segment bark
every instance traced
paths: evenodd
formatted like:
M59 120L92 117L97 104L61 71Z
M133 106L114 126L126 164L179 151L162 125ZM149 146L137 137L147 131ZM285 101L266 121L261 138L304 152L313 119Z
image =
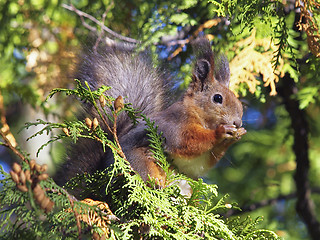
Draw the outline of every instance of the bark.
M296 210L301 219L305 222L310 235L313 240L320 240L320 224L315 215L314 204L310 197L311 193L308 175L310 166L308 137L309 129L305 111L299 108L299 102L293 97L297 90L294 80L287 73L282 80L282 86L278 90L279 95L281 96L286 109L291 119L291 125L294 132L294 142L292 147L296 158L296 171L294 175L295 185L296 183L297 195Z

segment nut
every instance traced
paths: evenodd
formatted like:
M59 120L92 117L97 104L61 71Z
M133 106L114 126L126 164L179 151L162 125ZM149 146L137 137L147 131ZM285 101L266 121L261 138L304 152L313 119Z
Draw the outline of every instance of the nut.
M36 194L38 195L34 194L34 197L38 203L41 203L43 200L44 198L45 200L46 196L44 192L45 191L41 191Z
M35 164L35 169L37 172L41 172L41 166L39 164Z
M62 129L64 133L68 136L70 136L68 128L64 128Z
M43 190L39 184L35 184L37 185L33 188L33 191L34 195L40 195L41 193L42 191L43 193Z
M19 182L19 178L16 172L12 171L10 171L10 173L11 177L16 184L20 183Z
M54 202L52 201L50 201L46 207L45 210L46 213L50 212L54 206Z
M43 164L40 169L42 173L43 172L46 172L48 168L48 165L47 164Z
M87 127L91 129L92 125L92 120L88 118L87 119L86 117L85 122L87 126Z
M39 182L40 181L47 180L49 176L47 175L49 174L44 173L42 174L38 177Z
M100 94L99 101L102 108L105 107L106 103L106 100L103 94L101 96Z
M22 172L21 170L20 175L20 181L24 186L26 182L26 176L23 170Z
M26 180L30 182L32 182L31 177L30 171L28 168L25 172Z
M115 111L116 113L118 112L122 109L124 108L124 101L122 96L119 96L115 99L114 104Z
M99 124L98 120L96 119L98 118L94 118L93 121L92 127L94 131Z
M34 170L35 164L36 166L36 161L34 160L30 160L29 165L30 165L30 169L33 170Z
M25 192L29 191L28 190L27 186L25 185L17 185L17 187L20 191Z
M50 201L51 200L47 197L46 197L40 202L39 200L40 206L43 210L44 209L47 207Z
M12 167L13 171L17 173L18 175L21 171L21 167L18 163L14 163Z

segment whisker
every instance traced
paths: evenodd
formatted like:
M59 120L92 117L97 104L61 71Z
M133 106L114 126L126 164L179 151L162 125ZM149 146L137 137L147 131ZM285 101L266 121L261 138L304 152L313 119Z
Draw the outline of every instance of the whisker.
M225 156L222 157L225 159L230 163L231 167L236 168L238 167L231 161L232 160Z
M260 118L256 118L252 119L242 119L242 122L247 122L260 120Z

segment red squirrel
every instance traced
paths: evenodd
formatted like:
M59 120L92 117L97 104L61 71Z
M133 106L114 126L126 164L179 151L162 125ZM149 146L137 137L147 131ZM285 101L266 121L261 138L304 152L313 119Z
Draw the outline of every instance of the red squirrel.
M160 70L154 67L151 60L144 54L137 54L124 46L120 47L112 43L94 51L88 50L81 56L75 77L83 82L87 81L92 89L96 89L102 85L113 87L106 93L113 97L123 96L126 102L132 103L134 108L139 110L158 125L159 132L162 132L165 139L163 146L166 154L178 171L192 178L196 178L203 175L213 166L217 163L231 144L237 141L247 132L241 127L243 110L241 103L229 88L230 73L229 64L225 57L215 59L209 41L203 37L194 42L195 61L192 76L192 81L181 98L169 106L167 105L165 80ZM122 112L118 118L117 131L120 144L133 169L146 181L150 177L155 178L162 186L165 182L166 176L153 157L149 149L149 144L144 122L133 125L126 113ZM78 173L91 172L106 167L113 158L110 152L103 152L101 144L92 140L84 139L75 145L71 150L66 163L56 177L57 182L63 183ZM96 114L92 107L87 106L86 110L91 116Z

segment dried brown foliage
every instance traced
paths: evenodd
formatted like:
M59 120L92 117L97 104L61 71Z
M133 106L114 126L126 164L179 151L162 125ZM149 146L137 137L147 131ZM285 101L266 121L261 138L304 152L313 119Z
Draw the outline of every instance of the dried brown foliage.
M91 199L88 198L81 201L82 202L88 205L97 207L99 209L105 213L105 216L100 216L94 211L89 211L86 213L79 215L80 220L84 221L85 222L90 226L96 226L100 228L105 233L101 236L99 236L95 231L93 234L93 238L96 239L105 239L106 237L109 239L116 239L113 230L109 228L111 223L110 220L112 219L116 219L116 217L111 211L107 203L98 201L95 201Z
M296 0L296 7L300 9L300 18L298 23L299 31L303 30L306 32L307 36L307 40L308 46L310 50L316 57L320 57L320 37L318 24L316 19L313 14L314 14L314 10L320 10L320 3L319 3L314 0Z

